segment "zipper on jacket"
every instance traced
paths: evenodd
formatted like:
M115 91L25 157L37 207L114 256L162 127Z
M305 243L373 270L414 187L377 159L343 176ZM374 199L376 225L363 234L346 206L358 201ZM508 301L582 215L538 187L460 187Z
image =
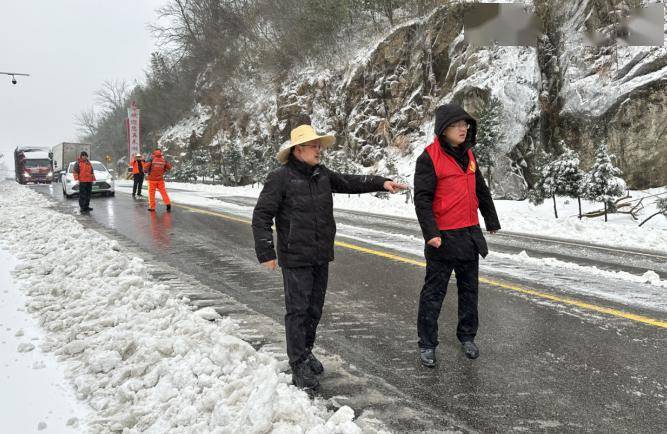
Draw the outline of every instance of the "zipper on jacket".
M320 211L316 208L316 204L314 199L312 187L312 183L314 182L314 178L311 176L308 183L310 196L311 198L311 205L315 210L314 217L315 215L315 238L316 242L319 242L318 225L318 219L317 212Z

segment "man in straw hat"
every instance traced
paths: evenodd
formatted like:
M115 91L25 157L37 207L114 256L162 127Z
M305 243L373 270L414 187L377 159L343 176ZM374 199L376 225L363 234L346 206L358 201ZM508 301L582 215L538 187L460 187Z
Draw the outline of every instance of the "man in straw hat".
M316 375L323 373L323 366L312 353L317 327L321 317L328 278L328 263L334 259L334 240L336 229L333 213L333 202L332 193L365 193L385 190L394 193L407 187L380 176L349 175L336 173L320 164L321 152L336 142L332 135L319 136L310 125L301 125L291 131L291 140L280 148L277 157L282 166L269 174L253 213L252 226L257 257L262 265L272 270L276 269L276 251L273 240L272 223L274 219L277 232L277 258L283 274L286 309L285 322L287 350L295 386L306 389L315 389L320 385Z

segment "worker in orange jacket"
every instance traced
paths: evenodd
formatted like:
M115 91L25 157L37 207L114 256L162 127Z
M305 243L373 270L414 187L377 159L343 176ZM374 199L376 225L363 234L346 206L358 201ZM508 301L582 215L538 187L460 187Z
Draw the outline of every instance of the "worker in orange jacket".
M135 196L142 196L142 189L144 178L145 173L144 168L145 163L141 154L136 154L132 160L129 165L133 176L133 184L132 197L135 198Z
M73 170L73 174L75 181L78 181L79 193L79 203L81 212L85 213L93 210L89 205L92 192L92 188L93 184L96 180L92 164L89 162L87 151L82 151L77 162L75 164Z
M169 213L171 210L171 204L170 199L166 191L164 180L164 174L172 168L172 165L164 159L160 149L153 151L152 158L144 166L149 185L149 206L148 211L155 211L155 189L159 190L162 198L166 205L166 209Z

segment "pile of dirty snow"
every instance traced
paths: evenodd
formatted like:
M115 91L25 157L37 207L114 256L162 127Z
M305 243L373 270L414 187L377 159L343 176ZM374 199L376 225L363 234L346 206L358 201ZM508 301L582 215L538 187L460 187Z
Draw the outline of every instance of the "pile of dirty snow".
M327 410L322 400L311 401L303 391L291 386L291 376L282 372L279 362L270 355L259 353L233 333L238 326L231 320L206 312L201 315L191 311L184 301L172 297L168 287L151 279L144 261L122 252L118 243L83 227L73 216L60 214L50 209L48 199L27 188L8 182L0 183L0 240L21 263L15 268L15 278L26 295L26 309L38 319L47 334L40 345L43 350L55 353L66 368L66 376L72 382L76 395L93 409L90 419L82 422L92 432L199 432L258 433L262 432L357 433L362 431L353 421L354 411L344 406L334 413Z

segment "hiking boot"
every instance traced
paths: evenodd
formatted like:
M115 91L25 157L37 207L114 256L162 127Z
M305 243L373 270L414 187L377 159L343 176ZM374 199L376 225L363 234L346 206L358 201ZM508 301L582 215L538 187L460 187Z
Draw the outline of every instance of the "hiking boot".
M166 205L166 211L169 212L171 211L171 204L167 204L169 205Z
M474 342L475 341L463 341L462 344L465 356L470 359L475 359L479 357L479 350L477 346Z
M317 375L321 375L324 371L323 365L322 364L312 353L310 351L306 360L312 372Z
M88 208L87 206L86 211L88 211L88 212L93 210L93 208L89 207Z
M292 384L301 389L317 389L319 386L319 382L315 376L308 363L308 360L305 360L292 367Z
M431 368L435 367L436 363L435 349L427 348L420 348L420 359L423 366Z

